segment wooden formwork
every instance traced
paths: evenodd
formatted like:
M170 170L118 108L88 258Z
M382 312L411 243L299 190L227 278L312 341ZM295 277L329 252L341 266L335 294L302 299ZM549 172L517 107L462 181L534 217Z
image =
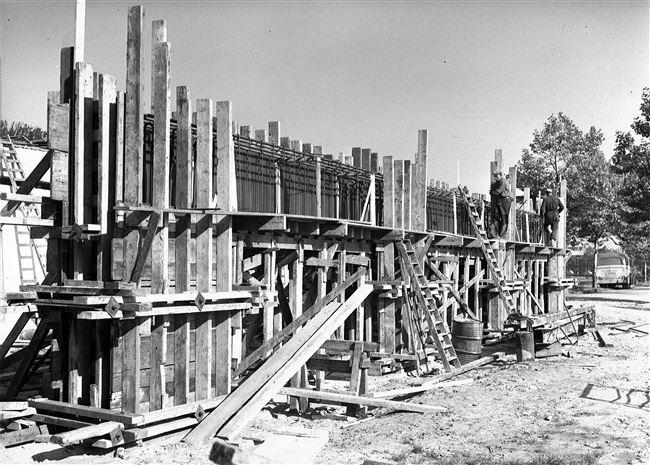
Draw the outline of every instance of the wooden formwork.
M48 95L50 146L46 158L51 168L51 194L41 220L32 226L32 236L48 239L47 277L42 285L24 287L41 316L35 352L50 332L52 350L49 371L44 378L43 394L51 400L90 408L136 415L169 411L221 399L300 333L300 328L330 305L342 307L362 289L370 289L327 336L342 341L349 350L351 384L358 395L360 374L375 374L429 362L437 354L426 341L426 327L410 313L414 292L394 243L409 240L418 252L439 311L448 327L469 308L487 330L503 330L508 315L488 269L479 238L475 237L456 191L427 180L428 132L420 130L415 161L380 157L369 149L353 148L351 166L322 153L322 148L281 136L279 122L271 122L268 129L253 132L250 126L236 126L231 101L193 100L187 87L170 90L170 50L164 21L153 21L152 69L152 115L145 112L143 89L143 8L130 7L128 17L126 90L120 91L114 78L94 71L90 64L73 62L74 51L67 47L61 53L61 89ZM538 215L516 199L516 172L511 175L514 200L508 239L492 245L520 314L531 320L564 312L564 250L542 245ZM323 359L325 346L318 345L299 367L290 366L294 389L307 386L306 368L322 372L337 364ZM16 397L34 359L21 365L7 397ZM489 218L489 202L481 213Z

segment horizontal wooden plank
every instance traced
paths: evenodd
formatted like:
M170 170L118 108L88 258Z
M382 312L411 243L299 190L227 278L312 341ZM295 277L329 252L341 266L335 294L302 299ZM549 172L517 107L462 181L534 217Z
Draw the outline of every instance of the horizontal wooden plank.
M33 218L34 217L24 218L12 217L0 216L0 225L11 225L34 226L54 226L54 220L49 219Z
M21 194L6 192L0 192L0 200L6 200L17 201L25 203L35 203L42 204L51 200L47 197L33 195Z
M121 432L125 426L119 422L109 421L83 427L69 431L52 435L50 439L50 443L58 444L63 446L72 444L76 444L86 440L110 434L122 433Z
M279 394L297 397L303 397L311 399L315 401L321 400L331 402L338 402L344 404L351 404L372 406L419 413L429 413L447 411L445 407L394 401L361 396L356 396L348 394L337 393L326 391L316 391L308 389L302 389L285 387L279 390Z
M137 425L145 419L142 415L111 411L111 410L94 407L71 404L63 402L40 398L33 398L28 401L29 405L39 410L51 411L56 412L80 416L80 417L91 418L102 420L119 422L125 425Z
M29 419L39 423L43 423L70 428L79 428L89 426L93 424L91 423L72 419L57 417L57 416L42 414L34 414L29 417Z
M379 350L379 345L378 343L356 341L350 340L338 340L330 339L325 342L320 348L328 350L347 351L352 351L354 348L354 343L361 342L362 346L362 351L369 352L375 352Z

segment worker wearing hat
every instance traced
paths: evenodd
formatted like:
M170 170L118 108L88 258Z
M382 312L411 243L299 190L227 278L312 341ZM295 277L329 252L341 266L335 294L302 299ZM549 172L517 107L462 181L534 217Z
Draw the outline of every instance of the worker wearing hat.
M502 171L497 169L493 171L494 182L491 185L490 193L494 198L492 213L492 233L493 237L498 237L502 239L506 239L509 220L510 208L511 203L510 188L508 182L504 179Z
M541 205L540 214L544 227L545 235L547 239L545 242L553 247L557 247L557 233L560 216L560 213L564 210L564 206L559 198L554 194L550 188L547 188L542 191L542 196L543 200Z

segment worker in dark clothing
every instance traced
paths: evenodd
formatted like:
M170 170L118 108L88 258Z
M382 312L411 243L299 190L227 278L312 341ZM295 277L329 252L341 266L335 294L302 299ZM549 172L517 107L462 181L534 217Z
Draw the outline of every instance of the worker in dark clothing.
M502 239L506 239L509 220L509 216L511 203L510 188L508 183L504 178L500 169L493 172L494 181L491 185L490 193L494 199L492 211L492 227L493 237L498 237Z
M545 188L542 194L543 201L542 202L540 212L544 227L544 231L547 238L545 242L553 247L557 247L557 233L560 216L560 213L564 210L564 206L559 198L552 194L552 190L548 188Z

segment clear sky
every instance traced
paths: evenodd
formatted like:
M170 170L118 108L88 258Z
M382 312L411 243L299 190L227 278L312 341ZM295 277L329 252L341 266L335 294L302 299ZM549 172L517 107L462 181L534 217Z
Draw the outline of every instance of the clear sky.
M356 145L399 158L412 158L417 149L418 129L429 129L430 177L456 185L458 162L461 182L477 192L487 191L489 164L496 148L502 148L506 166L512 166L550 115L563 111L585 132L593 125L605 133L604 154L611 157L616 130L628 131L640 108L642 88L649 85L649 1L635 1L169 1L132 2L89 0L86 6L85 61L92 64L95 71L116 76L121 90L125 87L127 7L141 3L145 9L146 39L150 42L152 20L166 19L172 52L172 86L188 85L193 99L231 100L237 123L265 129L269 121L281 121L281 135L323 146L324 153L347 153ZM0 0L3 108L3 118L46 127L46 92L58 89L60 48L74 44L75 1L22 1ZM150 57L144 59L149 73Z

